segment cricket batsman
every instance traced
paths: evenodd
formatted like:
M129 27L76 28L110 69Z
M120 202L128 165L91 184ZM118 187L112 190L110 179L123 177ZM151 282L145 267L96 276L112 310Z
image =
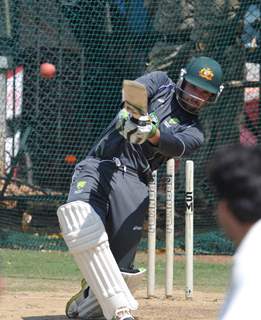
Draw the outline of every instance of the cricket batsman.
M179 158L185 155L189 155L203 144L204 136L198 120L198 113L207 106L215 103L222 91L222 70L220 64L211 58L202 56L192 59L181 71L177 85L164 72L156 71L142 76L134 81L123 81L123 99L122 108L90 151L85 159L76 165L71 185L67 203L58 208L58 217L63 237L83 276L81 291L70 299L66 307L66 317L81 319L133 320L132 311L139 307L132 293L139 284L144 271L134 267L134 260L138 244L140 240L145 216L149 203L148 185L152 176L152 171L157 169L170 158Z

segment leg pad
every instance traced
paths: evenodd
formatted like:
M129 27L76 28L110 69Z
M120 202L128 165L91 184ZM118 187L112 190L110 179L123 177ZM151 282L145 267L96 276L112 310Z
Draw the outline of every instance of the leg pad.
M132 295L127 285L111 252L108 241L108 237L103 224L99 216L89 204L82 201L75 201L64 205L58 208L57 214L64 239L78 266L98 301L102 309L106 319L112 319L116 310L122 307L126 307L132 310L138 309L138 304Z

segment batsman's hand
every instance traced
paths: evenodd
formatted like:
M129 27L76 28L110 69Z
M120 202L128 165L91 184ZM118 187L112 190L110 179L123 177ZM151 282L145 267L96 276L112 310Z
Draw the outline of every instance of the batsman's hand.
M118 115L117 128L120 134L129 142L133 144L140 144L144 143L147 139L155 135L157 129L155 125L153 124L149 115L141 116L140 115L139 119L133 118L131 114L124 109L122 109L119 113Z

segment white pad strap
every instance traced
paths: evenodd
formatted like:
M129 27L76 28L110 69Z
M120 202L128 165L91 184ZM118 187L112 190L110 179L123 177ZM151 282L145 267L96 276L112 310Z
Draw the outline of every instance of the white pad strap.
M103 224L99 216L89 204L82 201L75 201L59 207L57 214L64 239L78 266L97 299L102 309L106 319L112 319L116 310L122 307L126 307L132 310L137 310L138 304L132 295L122 276L118 266L111 252L108 241L108 237Z

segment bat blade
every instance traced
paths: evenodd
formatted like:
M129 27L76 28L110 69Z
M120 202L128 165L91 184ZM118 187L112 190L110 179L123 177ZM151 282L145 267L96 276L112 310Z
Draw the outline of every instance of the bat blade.
M124 105L126 110L131 113L134 118L138 118L142 115L146 115L148 111L148 99L146 87L136 81L130 80L124 80L123 83L123 100L125 101Z

